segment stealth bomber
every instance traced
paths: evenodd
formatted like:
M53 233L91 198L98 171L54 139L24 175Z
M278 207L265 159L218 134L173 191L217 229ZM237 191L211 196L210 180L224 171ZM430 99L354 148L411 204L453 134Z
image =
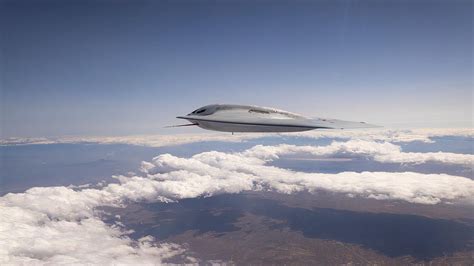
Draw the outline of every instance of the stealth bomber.
M214 104L202 107L184 116L179 116L176 118L188 120L191 124L179 125L177 126L197 126L204 129L217 131L230 132L295 132L312 130L317 129L341 129L364 128L379 127L377 126L368 124L364 122L356 122L333 119L317 118L310 118L297 114L273 108L245 105L219 104Z

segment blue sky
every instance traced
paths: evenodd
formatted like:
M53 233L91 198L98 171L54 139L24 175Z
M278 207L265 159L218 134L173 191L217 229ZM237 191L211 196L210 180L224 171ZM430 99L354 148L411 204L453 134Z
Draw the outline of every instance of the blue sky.
M173 118L209 103L233 103L272 106L308 115L367 121L388 126L407 126L472 127L473 78L472 1L312 1L284 2L201 1L168 3L155 1L3 1L1 12L1 136L110 135L191 132L189 128L173 130L163 129L165 125L181 123Z

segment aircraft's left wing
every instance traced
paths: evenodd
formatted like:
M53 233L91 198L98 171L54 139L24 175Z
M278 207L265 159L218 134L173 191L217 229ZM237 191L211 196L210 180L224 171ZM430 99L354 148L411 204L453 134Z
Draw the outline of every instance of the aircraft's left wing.
M165 128L180 127L191 126L195 126L198 124L194 123L190 123L192 124L187 124L175 125L165 126Z

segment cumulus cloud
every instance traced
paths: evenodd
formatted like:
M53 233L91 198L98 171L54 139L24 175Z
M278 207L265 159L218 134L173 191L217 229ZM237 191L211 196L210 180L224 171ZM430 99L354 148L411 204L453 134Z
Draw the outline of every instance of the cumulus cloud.
M90 136L86 137L76 136L72 136L53 138L12 138L0 139L0 145L50 144L65 143L88 143L111 144L126 144L155 147L186 144L207 141L239 142L263 137L272 136L304 137L317 139L324 138L357 139L376 141L401 142L410 142L417 141L429 143L434 141L430 138L446 136L474 137L473 129L454 129L450 128L444 129L438 129L377 129L355 130L317 130L302 132L275 134L241 133L230 136L226 133L188 134L164 135L147 135L125 136Z
M159 264L175 256L184 256L185 249L178 245L169 243L156 244L153 238L145 237L135 241L126 236L129 232L117 225L111 226L101 221L95 208L104 205L116 205L120 200L121 195L113 195L105 190L89 189L78 191L63 187L46 187L42 188L33 188L24 193L8 194L0 199L0 260L0 264L43 264L47 263L56 264L82 264L86 263L101 264ZM188 262L195 262L194 258L182 258Z
M297 172L268 165L267 162L272 159L267 156L257 155L252 149L241 153L204 152L189 158L181 158L166 154L154 158L152 162L144 163L142 169L150 179L160 181L154 189L160 190L160 195L170 199L195 197L201 195L212 195L218 193L235 193L246 190L256 190L269 189L284 193L291 193L301 191L312 191L322 190L379 199L402 200L414 203L427 204L436 204L442 202L460 202L473 204L474 181L467 178L443 174L425 174L410 172L393 173L389 172L344 172L336 174L310 173Z
M342 154L349 155L364 156L379 162L388 163L408 163L419 164L431 161L448 164L457 164L471 167L474 161L474 155L468 154L460 154L444 152L430 152L426 153L412 152L403 152L400 146L387 142L382 143L378 142L361 140L351 140L346 142L341 142L335 141L326 146L299 146L283 144L276 146L267 146L259 145L245 152L246 155L262 158L276 158L280 155L297 154L308 154L316 156L326 156Z
M99 219L94 217L86 218L79 221L69 220L55 220L43 214L16 207L2 207L2 216L0 223L3 229L0 253L0 262L4 264L43 263L58 264L82 264L86 263L101 264L154 264L159 263L174 256L182 254L184 250L178 245L165 243L160 245L153 244L153 239L148 237L133 241L125 235L123 229L107 225Z

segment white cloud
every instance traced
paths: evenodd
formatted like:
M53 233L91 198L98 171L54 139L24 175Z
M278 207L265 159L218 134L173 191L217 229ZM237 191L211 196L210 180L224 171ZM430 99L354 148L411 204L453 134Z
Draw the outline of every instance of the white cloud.
M324 190L328 191L381 199L400 200L423 204L436 204L442 202L460 202L474 204L474 181L467 178L443 174L425 174L410 172L395 173L385 172L344 172L336 174L308 173L293 171L265 164L272 158L255 154L250 150L242 153L207 152L198 154L190 158L180 158L167 154L158 156L150 163L146 163L143 169L149 178L159 181L154 187L161 195L170 199L195 197L201 195L212 195L218 193L235 193L246 190L272 189L282 193L291 193L305 190L310 191Z
M474 155L468 154L461 154L442 152L430 152L426 153L412 152L403 152L400 146L385 142L381 143L377 142L361 140L351 140L346 142L339 142L335 141L326 146L299 146L283 144L276 146L267 146L259 145L245 152L246 155L262 158L276 158L280 155L291 154L309 154L315 156L327 156L340 154L344 154L360 156L365 156L377 161L385 163L408 163L419 164L429 162L427 161L449 164L457 164L471 167L474 161Z
M0 223L2 227L0 246L0 263L5 264L44 263L57 264L85 263L102 264L155 264L174 256L182 254L184 250L179 245L164 243L160 245L152 244L153 239L145 238L138 241L133 241L125 235L124 229L107 225L96 217L85 218L78 221L62 219L56 220L40 213L16 207L7 207L1 206L2 216Z
M314 139L325 138L357 139L373 141L404 142L420 141L430 143L434 141L430 138L446 136L474 137L474 133L472 129L455 129L451 128L443 129L376 129L354 130L317 130L302 132L277 134L265 133L238 133L234 135L227 133L186 134L166 135L146 135L124 136L89 136L85 137L77 136L70 136L54 138L14 138L0 139L0 145L50 144L63 143L81 143L85 142L89 143L110 144L128 144L144 146L157 147L186 144L207 141L237 142L269 136L286 136L316 138Z
M56 264L83 264L87 263L100 264L143 264L153 265L161 263L172 257L184 254L185 250L178 245L168 243L154 244L153 238L147 237L134 241L127 236L128 232L119 226L110 226L101 221L94 208L100 206L117 204L120 195L113 195L109 192L96 189L88 189L77 191L63 187L46 187L44 188L33 188L24 193L8 194L0 199L0 264L43 264L47 263ZM187 262L194 262L193 258L188 258Z

